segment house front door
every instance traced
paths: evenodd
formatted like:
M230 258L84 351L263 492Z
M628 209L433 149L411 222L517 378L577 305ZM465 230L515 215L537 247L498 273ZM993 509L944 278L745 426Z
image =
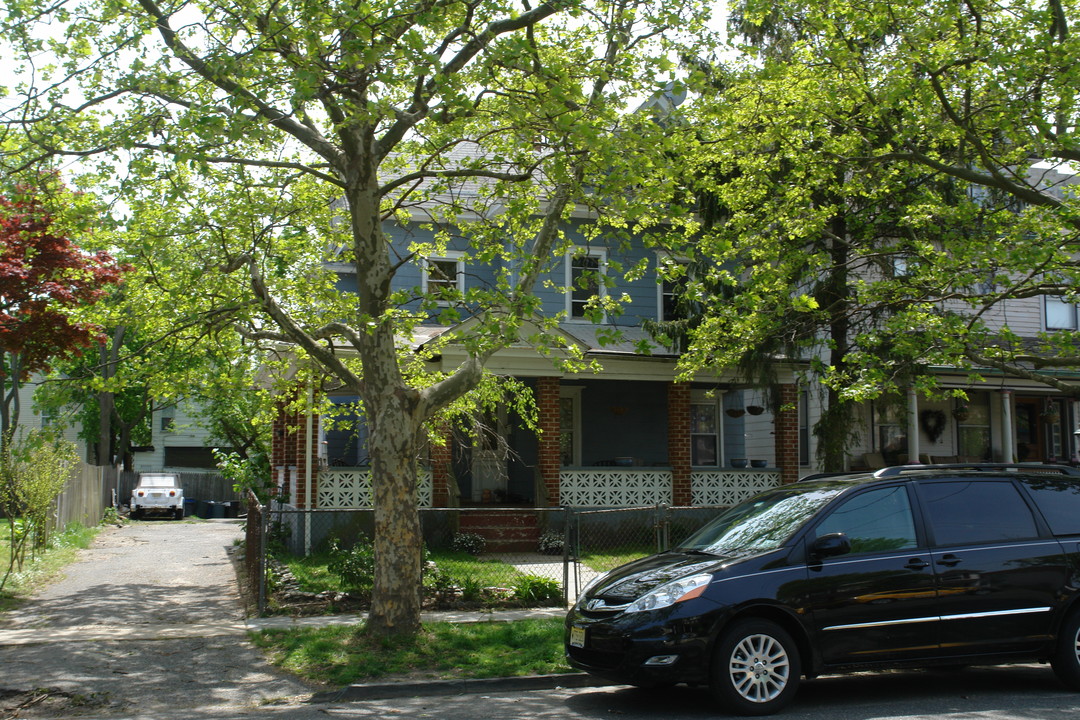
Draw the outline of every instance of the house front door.
M508 422L506 412L502 410L486 420L485 426L474 440L471 455L470 471L472 479L472 502L482 503L499 502L505 500L507 494L508 478L507 460L509 451L506 439L508 431Z
M1015 450L1017 462L1041 462L1046 460L1046 436L1047 425L1045 414L1047 402L1044 398L1016 397L1015 404L1016 441Z

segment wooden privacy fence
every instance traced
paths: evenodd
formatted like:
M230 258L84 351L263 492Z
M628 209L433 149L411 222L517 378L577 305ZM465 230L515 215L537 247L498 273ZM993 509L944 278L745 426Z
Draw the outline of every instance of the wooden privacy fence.
M53 517L54 529L62 530L72 523L77 522L89 527L100 524L105 508L113 506L113 495L117 486L118 474L116 468L89 465L81 462L80 466L56 501L56 509Z
M232 483L217 473L179 472L177 474L186 500L198 500L220 502L227 502L243 500L243 495L234 490ZM137 482L138 472L120 472L119 489L119 501L122 505L130 502L132 490Z

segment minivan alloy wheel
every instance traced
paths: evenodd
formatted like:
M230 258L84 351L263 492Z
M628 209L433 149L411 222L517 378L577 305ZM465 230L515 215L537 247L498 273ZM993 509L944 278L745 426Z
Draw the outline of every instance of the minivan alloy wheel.
M1067 617L1059 633L1055 653L1051 659L1052 668L1060 681L1072 690L1080 690L1080 608L1073 610Z
M729 669L734 687L739 694L751 702L765 702L775 699L783 690L787 683L790 670L790 663L784 647L771 636L760 634L745 637L735 648L731 656Z
M768 620L752 618L734 622L718 642L713 662L712 689L715 697L730 710L742 715L764 715L776 712L791 700L798 684L801 672L798 651L792 638L782 627Z

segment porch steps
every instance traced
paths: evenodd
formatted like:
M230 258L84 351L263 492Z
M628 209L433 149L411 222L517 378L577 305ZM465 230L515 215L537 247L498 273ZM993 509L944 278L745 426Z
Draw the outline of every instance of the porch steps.
M540 535L536 511L529 511L468 509L461 512L458 531L474 533L484 538L486 542L485 552L536 552Z

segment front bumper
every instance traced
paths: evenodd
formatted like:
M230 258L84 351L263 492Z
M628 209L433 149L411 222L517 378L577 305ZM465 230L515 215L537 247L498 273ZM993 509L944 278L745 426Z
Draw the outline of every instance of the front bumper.
M619 614L606 618L589 618L574 608L567 616L564 639L567 661L576 668L611 681L637 685L708 682L710 641L709 623L702 617L673 618L665 611L627 615ZM583 642L579 633L584 630Z

